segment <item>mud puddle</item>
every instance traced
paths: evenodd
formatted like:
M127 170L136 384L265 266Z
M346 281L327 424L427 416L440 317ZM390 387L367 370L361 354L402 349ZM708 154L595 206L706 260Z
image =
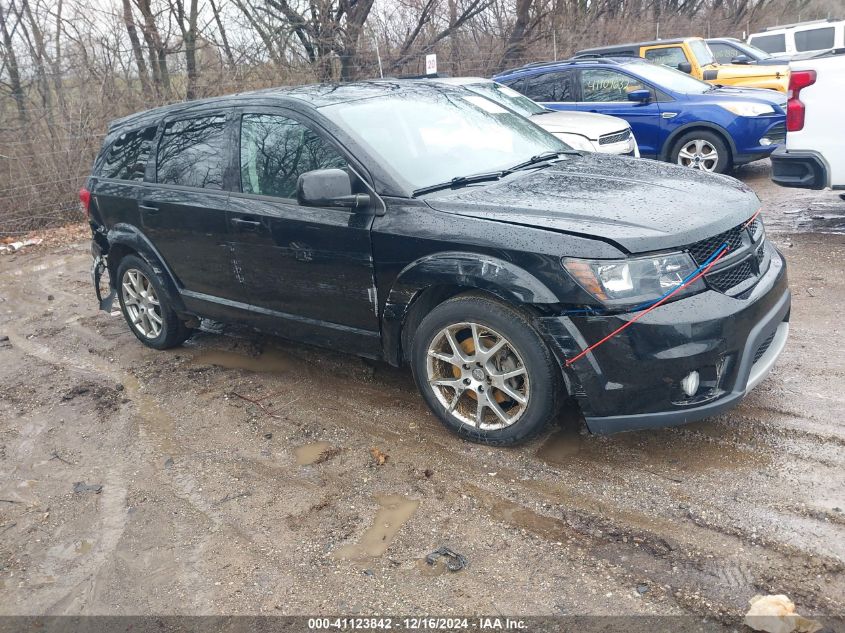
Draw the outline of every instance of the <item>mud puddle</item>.
M320 462L332 449L330 442L321 441L297 447L294 451L297 465L310 465Z
M257 373L285 373L302 370L303 363L278 350L267 350L256 356L250 356L236 352L220 350L204 350L192 359L191 364L195 366L211 365L227 369L239 369Z
M380 506L371 527L367 529L357 544L349 545L340 548L335 552L334 557L351 560L357 560L381 556L388 548L393 539L405 523L409 520L416 510L419 504L418 500L410 499L400 495L383 495L376 498Z

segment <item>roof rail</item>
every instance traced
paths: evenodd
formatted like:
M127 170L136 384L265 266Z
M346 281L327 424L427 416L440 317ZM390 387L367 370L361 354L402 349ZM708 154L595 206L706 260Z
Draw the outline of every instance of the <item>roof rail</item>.
M832 18L825 18L816 20L793 23L768 27L762 30L765 32L774 30L794 28L799 26L803 26L817 24L823 24L840 21Z

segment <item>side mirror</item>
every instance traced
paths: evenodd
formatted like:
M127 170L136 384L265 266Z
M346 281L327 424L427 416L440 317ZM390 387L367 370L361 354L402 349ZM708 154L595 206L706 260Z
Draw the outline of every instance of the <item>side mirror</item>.
M687 62L680 62L677 66L678 70L685 73L690 74L692 73L692 67L691 63Z
M353 194L349 174L341 169L327 169L315 170L301 174L297 182L297 200L300 205L307 206L332 207L343 207L355 209L366 207L371 200L367 194Z
M740 54L731 59L731 64L749 64L751 61L747 55L743 54Z
M651 91L646 89L640 89L629 92L627 95L628 100L634 102L647 103L651 98Z

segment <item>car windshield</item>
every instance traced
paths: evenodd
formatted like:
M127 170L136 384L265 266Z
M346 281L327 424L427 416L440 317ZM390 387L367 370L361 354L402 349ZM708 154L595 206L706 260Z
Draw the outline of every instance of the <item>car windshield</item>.
M414 90L410 89L388 95L322 107L321 112L340 126L374 155L410 190L417 190L471 175L504 170L546 152L564 152L570 149L566 144L523 117L500 106L487 98L464 91Z
M704 66L716 63L715 57L706 42L702 40L690 40L689 45L700 65Z
M516 91L508 87L491 81L481 83L465 85L464 87L471 91L486 97L524 116L531 116L548 112L548 110L535 102Z
M712 85L698 80L683 72L658 64L633 62L631 66L641 78L661 88L677 92L691 94L702 94L713 89Z

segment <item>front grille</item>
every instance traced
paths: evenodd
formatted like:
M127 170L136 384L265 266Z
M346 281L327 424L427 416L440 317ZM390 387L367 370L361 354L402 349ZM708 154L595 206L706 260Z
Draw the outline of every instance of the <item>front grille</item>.
M604 135L599 138L599 144L603 145L621 142L625 141L629 139L631 134L631 129L627 129L620 132L612 133Z
M770 347L776 334L777 330L775 330L763 341L755 353L753 363L756 364L762 357Z
M708 283L715 289L721 292L725 292L751 278L755 276L754 269L749 261L746 260L727 270L706 276Z
M727 243L730 250L734 250L739 249L742 245L742 234L744 230L744 225L740 225L725 232L710 238L694 243L688 247L691 255L699 266L703 264L712 255L717 251L722 244Z

